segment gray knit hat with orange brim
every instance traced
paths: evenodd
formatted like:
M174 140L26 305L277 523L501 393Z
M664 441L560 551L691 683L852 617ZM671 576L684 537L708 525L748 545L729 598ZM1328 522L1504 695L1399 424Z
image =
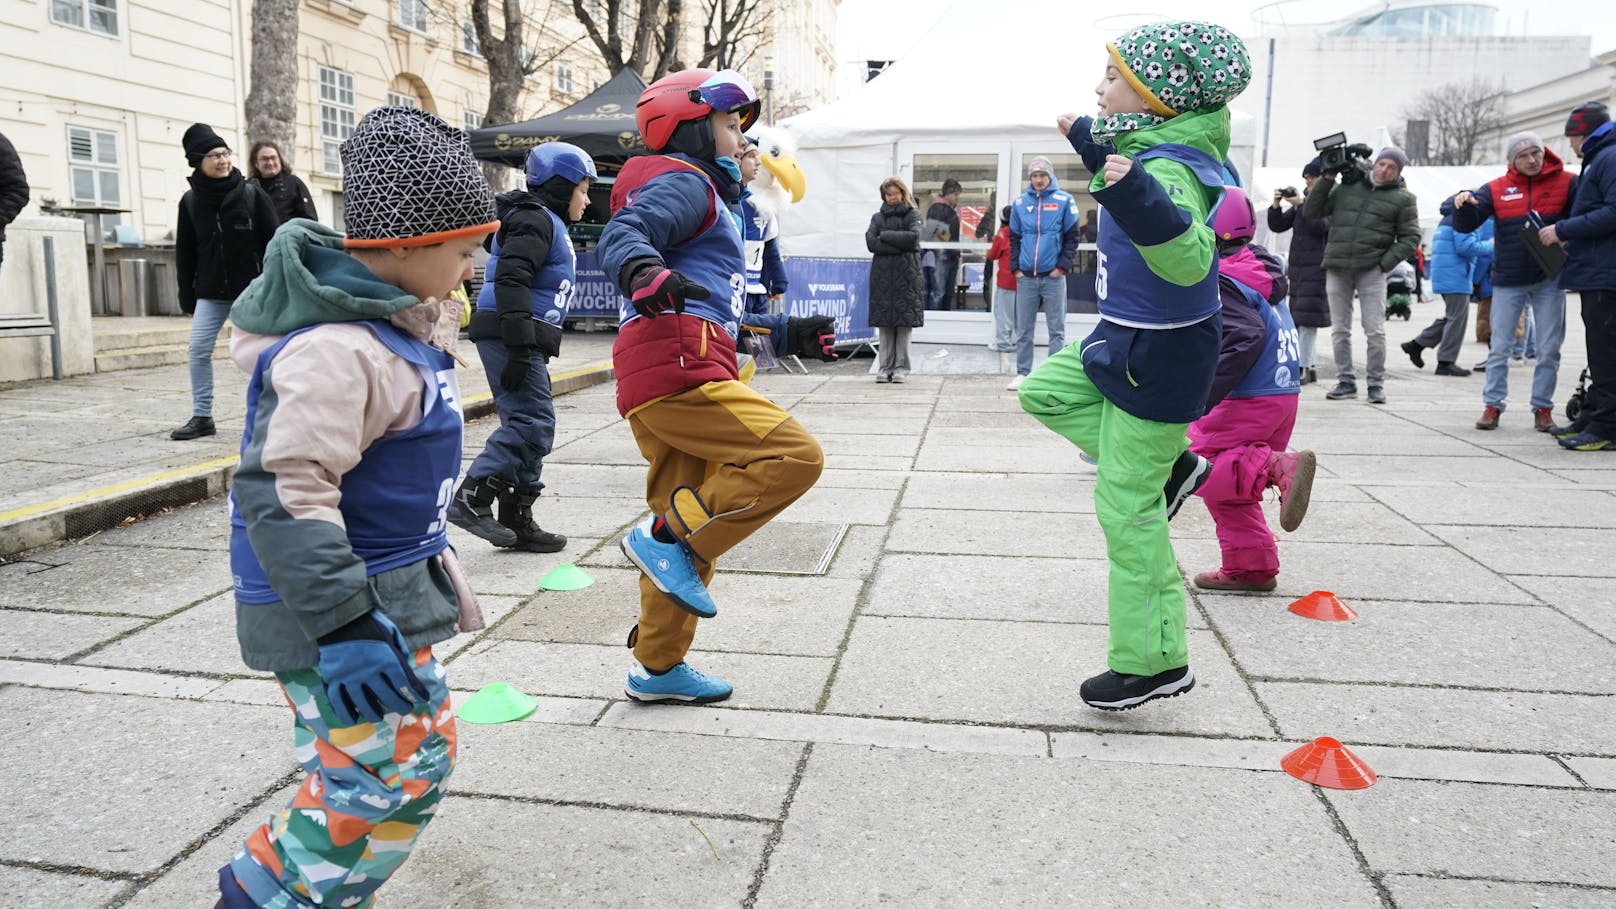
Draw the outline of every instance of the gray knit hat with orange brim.
M368 112L340 148L343 176L343 202L348 248L424 247L463 237L490 233L499 227L494 195L471 152L466 135L429 112L407 107L381 107Z

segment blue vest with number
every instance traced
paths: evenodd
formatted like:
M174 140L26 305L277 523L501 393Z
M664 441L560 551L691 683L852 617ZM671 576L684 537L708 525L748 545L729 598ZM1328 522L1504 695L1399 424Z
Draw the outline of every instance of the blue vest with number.
M746 295L745 252L741 214L738 206L732 207L725 203L707 178L703 176L712 207L712 222L685 241L663 251L666 266L708 290L709 300L686 299L684 313L718 324L733 338L738 337L740 318L745 311ZM626 297L620 300L620 327L640 317ZM638 195L637 191L629 195L628 204Z
M365 562L367 577L432 557L447 547L447 511L461 464L463 424L453 361L447 353L424 343L382 320L357 323L368 327L388 349L415 366L425 389L422 419L405 431L377 439L365 449L358 464L341 478L339 507L353 551ZM236 598L243 603L260 604L279 600L250 545L244 522L233 491L230 498L231 564ZM253 436L264 371L288 340L314 327L288 334L258 357L248 389L244 453Z
M1156 329L1181 327L1201 321L1219 311L1221 304L1217 285L1218 273L1215 263L1201 280L1187 287L1168 282L1152 272L1131 240L1103 205L1100 210L1097 241L1098 259L1096 286L1099 314L1106 320L1130 327ZM1190 146L1168 143L1150 147L1135 157L1136 165L1155 158L1171 160L1189 167L1198 181L1221 194L1225 180L1223 167L1209 155ZM1216 208L1215 204L1204 222L1210 226Z
M531 286L532 310L533 317L562 328L575 292L576 278L576 256L565 224L554 212L542 208L543 214L552 221L553 238L547 258L533 278ZM482 311L497 311L493 280L500 257L502 232L496 234L491 244L490 255L484 270L485 280L478 293L476 308Z
M1229 282L1243 294L1248 304L1256 307L1263 317L1265 331L1262 352L1247 372L1228 394L1229 398L1243 398L1300 393L1300 371L1299 336L1286 301L1271 306L1253 289L1231 278Z

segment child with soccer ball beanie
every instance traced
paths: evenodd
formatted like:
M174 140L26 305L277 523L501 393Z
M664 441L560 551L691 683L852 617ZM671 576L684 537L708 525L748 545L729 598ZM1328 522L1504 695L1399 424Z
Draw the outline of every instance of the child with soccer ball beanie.
M1099 86L1099 120L1061 116L1058 122L1095 174L1089 190L1100 205L1096 286L1101 323L1082 343L1051 356L1028 376L1018 391L1022 408L1098 461L1095 503L1110 559L1108 670L1082 683L1079 696L1093 708L1116 711L1189 691L1196 681L1188 664L1184 592L1168 533L1169 508L1205 477L1207 464L1197 457L1190 472L1175 476L1174 464L1187 445L1186 427L1204 413L1221 343L1216 245L1208 218L1222 197L1230 131L1229 102L1250 82L1249 58L1241 40L1219 25L1174 20L1136 27L1107 45L1109 57ZM1114 142L1109 156L1097 146Z
M746 269L740 213L742 132L758 119L759 96L739 73L693 69L671 74L650 85L638 99L636 121L647 148L658 154L630 159L619 174L612 193L613 215L596 250L606 273L615 278L625 297L613 353L619 412L627 419L648 466L646 493L651 516L620 541L623 552L642 571L639 621L627 639L634 653L625 693L634 700L706 703L724 700L733 692L729 682L696 671L684 662L700 618L712 618L718 610L707 589L717 559L805 493L819 477L824 462L818 442L786 412L739 380L735 343L746 302Z

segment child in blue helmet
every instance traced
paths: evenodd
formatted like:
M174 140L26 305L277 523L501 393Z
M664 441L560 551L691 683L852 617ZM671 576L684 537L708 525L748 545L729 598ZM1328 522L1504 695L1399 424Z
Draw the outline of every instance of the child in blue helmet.
M497 197L501 228L491 237L485 277L469 327L469 338L475 341L501 421L455 493L448 515L454 524L500 547L537 552L559 552L567 543L565 536L544 531L535 521L531 510L542 489L542 462L552 449L555 432L555 413L547 361L559 354L563 325L575 287L575 253L566 228L580 218L589 203L588 188L598 175L591 157L576 145L554 141L531 149L525 164L526 187Z

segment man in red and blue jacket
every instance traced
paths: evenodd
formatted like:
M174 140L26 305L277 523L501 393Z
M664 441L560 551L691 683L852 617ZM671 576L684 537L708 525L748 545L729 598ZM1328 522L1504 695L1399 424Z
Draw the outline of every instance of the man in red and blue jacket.
M1484 413L1475 425L1480 430L1494 430L1506 405L1510 351L1515 341L1515 330L1525 308L1531 308L1536 325L1538 352L1530 401L1536 430L1547 432L1552 424L1552 409L1565 325L1565 293L1530 253L1521 231L1530 218L1540 226L1554 223L1569 214L1575 177L1565 171L1562 161L1532 132L1512 134L1504 146L1509 166L1505 174L1472 192L1461 192L1441 205L1442 215L1453 215L1453 228L1460 233L1474 232L1491 217L1495 222L1492 279L1494 289L1490 315L1491 339L1483 389Z

